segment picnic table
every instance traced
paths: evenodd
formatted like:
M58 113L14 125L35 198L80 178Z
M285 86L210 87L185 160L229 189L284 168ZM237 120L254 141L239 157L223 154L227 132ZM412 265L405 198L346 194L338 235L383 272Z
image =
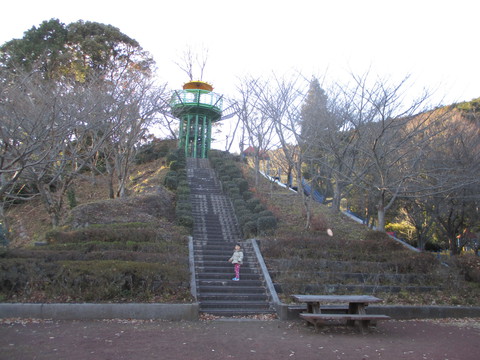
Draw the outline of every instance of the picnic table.
M354 325L358 324L362 330L372 324L376 324L376 320L387 320L391 317L384 315L366 314L366 307L371 303L377 303L382 301L382 299L368 295L291 295L296 302L306 303L307 307L307 311L299 315L304 319L310 323L314 324L316 329L328 322L334 320L346 320L347 325Z

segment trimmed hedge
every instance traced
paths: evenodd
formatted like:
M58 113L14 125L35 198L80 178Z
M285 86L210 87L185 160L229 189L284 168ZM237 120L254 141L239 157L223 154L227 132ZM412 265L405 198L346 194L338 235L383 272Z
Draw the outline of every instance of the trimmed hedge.
M274 231L277 225L277 221L271 212L267 210L257 197L255 198L253 192L249 191L249 185L247 180L243 178L241 170L239 169L233 156L227 153L215 150L217 151L211 151L209 155L212 166L217 173L217 177L221 180L223 187L225 193L230 196L236 213L237 218L242 228L243 234L246 237L254 236L258 234L263 234Z

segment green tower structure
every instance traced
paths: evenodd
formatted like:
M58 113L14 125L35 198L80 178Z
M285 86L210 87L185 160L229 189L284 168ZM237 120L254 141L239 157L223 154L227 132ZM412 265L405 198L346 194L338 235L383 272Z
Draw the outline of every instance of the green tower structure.
M170 104L173 115L180 120L178 148L185 150L186 157L199 158L207 158L211 146L212 124L220 120L222 115L223 96L212 92L213 86L203 81L191 81L183 85L183 90L177 90L173 93Z

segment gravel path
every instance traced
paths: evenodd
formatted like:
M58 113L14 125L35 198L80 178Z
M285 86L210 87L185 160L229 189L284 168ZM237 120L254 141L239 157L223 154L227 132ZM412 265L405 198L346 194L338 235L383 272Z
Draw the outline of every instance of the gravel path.
M328 326L319 332L299 321L259 320L239 319L233 320L221 319L186 322L122 320L94 321L55 321L27 319L5 319L0 321L0 359L10 360L47 359L65 359L72 360L105 359L117 360L126 359L144 360L155 359L188 359L205 360L228 359L325 359L381 359L478 360L480 352L480 319L411 321L384 321L364 334L342 326Z

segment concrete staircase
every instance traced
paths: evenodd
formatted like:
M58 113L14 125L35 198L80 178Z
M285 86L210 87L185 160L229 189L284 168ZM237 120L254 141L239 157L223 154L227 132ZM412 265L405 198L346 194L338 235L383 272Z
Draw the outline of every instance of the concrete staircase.
M223 194L220 184L210 166L208 159L202 159L188 158L187 163L187 171L191 194L192 213L194 220L193 241L197 296L200 306L200 312L221 316L252 315L258 314L273 313L260 268L251 244L243 239L229 198ZM233 265L227 261L232 256L235 243L240 243L244 253L244 261L240 271L240 281L232 281L234 274Z

